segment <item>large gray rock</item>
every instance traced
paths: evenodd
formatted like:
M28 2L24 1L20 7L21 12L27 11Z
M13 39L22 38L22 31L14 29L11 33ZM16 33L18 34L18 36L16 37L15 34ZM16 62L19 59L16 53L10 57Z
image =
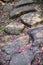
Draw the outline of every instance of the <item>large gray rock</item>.
M15 55L13 55L11 62L10 60L10 65L31 65L31 61L32 61L34 57L34 53L33 55L32 51L28 50L27 52L27 50L23 52Z
M6 26L4 31L9 34L16 34L16 35L21 33L23 30L25 26L24 25L24 24L16 22L14 22L10 23L10 24Z
M21 52L21 48L29 44L29 36L25 35L27 36L24 35L18 38L12 42L7 42L10 43L10 45L7 45L2 48L2 51L6 52L8 54L12 55L13 53L17 53ZM13 44L11 44L11 43L12 43Z
M28 13L21 16L21 18L22 22L28 25L29 27L29 25L32 26L41 22L42 21L41 17L41 13L35 12L30 12L32 13Z
M28 32L34 41L33 45L37 45L38 47L39 44L43 43L43 25L36 27L31 29L30 32Z
M15 7L17 7L29 4L33 3L33 0L20 0L20 1L15 3Z
M27 12L34 11L35 11L35 8L32 6L24 6L22 7L16 8L11 11L10 11L9 15L11 19L11 17L14 18L12 17L17 17Z

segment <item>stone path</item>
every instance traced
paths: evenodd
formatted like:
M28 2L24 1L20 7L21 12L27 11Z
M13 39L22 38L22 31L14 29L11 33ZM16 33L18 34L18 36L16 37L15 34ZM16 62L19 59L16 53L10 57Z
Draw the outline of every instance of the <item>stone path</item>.
M1 2L0 0L1 5L0 3L0 65L43 65L43 18L42 20L43 17L41 17L41 11L40 4L34 4L34 1L32 0L21 0L17 2L15 2L15 0L12 2L12 0L11 1L9 0L2 0Z
M31 6L25 6L17 8L16 8L12 11L11 11L9 15L10 17L11 18L16 17L22 15L27 12L34 11L35 11L35 8Z

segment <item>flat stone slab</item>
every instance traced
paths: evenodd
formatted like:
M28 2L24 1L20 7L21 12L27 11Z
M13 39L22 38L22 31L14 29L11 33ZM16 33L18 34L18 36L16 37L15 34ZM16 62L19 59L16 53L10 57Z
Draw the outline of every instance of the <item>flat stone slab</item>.
M8 42L9 45L7 45L2 48L2 51L6 52L7 54L12 55L13 53L17 53L21 52L21 48L29 44L29 36L25 35L27 36L24 35L18 38L12 42ZM9 44L9 43L10 43L11 44Z
M23 30L25 26L24 24L23 24L15 21L11 23L6 26L4 30L7 34L16 34L16 35L20 34Z
M27 50L23 52L18 54L13 55L12 60L11 60L9 65L30 65L32 60L33 60L34 56L35 55L31 52L33 51L28 50L27 52Z
M15 3L15 7L17 7L29 4L33 3L33 0L20 0L20 1Z
M12 18L14 17L15 18L19 16L24 14L25 13L33 11L36 11L34 7L32 6L25 6L17 8L16 8L11 11L10 11L9 15L11 19Z
M42 25L40 26L39 26L35 28L32 29L28 32L34 41L34 43L32 44L37 45L38 45L42 43L43 43L43 25Z
M29 26L34 26L36 24L40 23L42 21L41 17L41 13L37 12L32 12L25 14L21 16L21 19L23 23L29 25L27 26L31 25Z

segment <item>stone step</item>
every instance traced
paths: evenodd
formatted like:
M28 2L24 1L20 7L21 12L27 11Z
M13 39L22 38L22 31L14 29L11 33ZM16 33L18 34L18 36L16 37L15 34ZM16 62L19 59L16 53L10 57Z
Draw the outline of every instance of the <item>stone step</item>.
M19 37L15 40L15 38L13 42L8 42L7 41L8 45L5 45L2 49L2 51L6 52L7 54L12 55L14 53L18 53L22 51L22 49L20 49L29 44L29 39L30 41L29 36L25 35L23 35Z
M29 50L25 50L24 52L17 54L13 55L12 59L11 60L9 65L31 65L31 61L33 60L34 56L33 52Z
M33 45L37 45L37 46L42 43L43 43L43 25L40 25L40 26L30 29L30 32L29 30L28 35L29 33L32 38L34 42Z
M33 2L33 0L20 0L20 1L15 3L15 7L19 7L25 5L34 3Z
M19 23L15 21L15 22L10 23L6 26L4 30L7 34L11 34L12 35L13 34L18 35L19 34L24 30L25 26L24 24L20 23Z
M36 10L33 6L23 6L25 7L16 8L11 11L10 11L9 15L11 19L12 18L14 17L14 18L24 14L25 13L33 11L37 11Z
M42 22L41 15L41 13L37 12L31 12L26 14L25 14L21 16L21 21L25 24L29 26L33 26L38 24L38 23Z

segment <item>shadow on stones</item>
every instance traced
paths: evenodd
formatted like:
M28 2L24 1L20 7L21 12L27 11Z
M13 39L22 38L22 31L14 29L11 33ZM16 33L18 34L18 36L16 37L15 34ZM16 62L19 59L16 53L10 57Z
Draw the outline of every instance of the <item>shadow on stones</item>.
M33 4L35 2L31 3L28 3L17 6L15 6L16 8L28 5Z
M25 26L32 28L30 27L32 26L28 24L23 22L22 18L21 21Z
M32 10L28 11L20 12L20 14L15 15L11 17L9 16L10 19L14 19L15 17L15 19L21 16L22 15L23 15L30 12L36 12L38 10Z
M0 64L0 65L4 65L1 61Z
M15 0L11 0L6 3L11 2ZM2 0L1 1L5 3L7 2L3 0Z

